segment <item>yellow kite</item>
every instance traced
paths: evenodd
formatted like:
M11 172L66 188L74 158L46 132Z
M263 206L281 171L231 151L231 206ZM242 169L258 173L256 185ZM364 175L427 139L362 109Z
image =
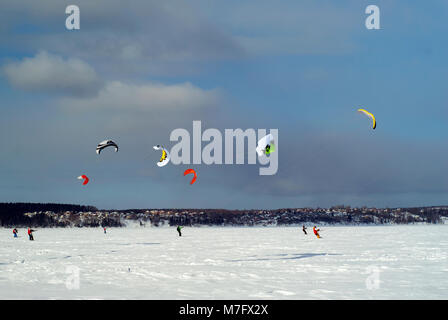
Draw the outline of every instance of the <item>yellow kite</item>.
M370 118L372 119L373 123L373 129L377 128L376 127L376 120L374 116L374 115L363 109L359 109L356 111L364 113L366 115Z

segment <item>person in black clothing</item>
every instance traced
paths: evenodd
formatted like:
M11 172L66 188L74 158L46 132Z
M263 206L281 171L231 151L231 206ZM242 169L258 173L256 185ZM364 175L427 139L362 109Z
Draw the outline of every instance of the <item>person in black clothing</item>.
M302 230L305 234L306 235L307 234L306 229L306 228L303 224Z
M33 241L34 240L33 233L31 232L36 231L30 228L28 228L28 230L29 240Z

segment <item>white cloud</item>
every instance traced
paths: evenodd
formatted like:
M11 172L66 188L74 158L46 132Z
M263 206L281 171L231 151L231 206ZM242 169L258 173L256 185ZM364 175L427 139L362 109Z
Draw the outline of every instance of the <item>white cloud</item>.
M156 83L134 84L129 84L118 81L111 81L106 84L95 97L83 97L65 98L61 100L61 105L66 108L81 110L87 109L92 110L108 110L115 111L119 110L128 111L138 111L142 112L156 110L178 111L216 106L220 99L220 94L217 89L209 90L204 90L195 86L188 82L174 85L168 85Z
M24 58L21 62L11 63L4 66L3 70L8 80L15 87L29 91L36 91L77 96L83 96L96 94L102 85L102 81L98 77L94 69L81 60L72 58L64 60L62 57L42 51L32 58Z

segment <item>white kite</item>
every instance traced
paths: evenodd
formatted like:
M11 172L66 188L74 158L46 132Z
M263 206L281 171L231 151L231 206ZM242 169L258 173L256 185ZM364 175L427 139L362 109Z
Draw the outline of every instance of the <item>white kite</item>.
M163 146L158 145L152 147L156 150L162 150L162 154L161 158L157 164L160 167L162 167L169 163L170 159L170 155L167 149L166 150Z
M272 152L276 151L275 150L275 145L274 138L272 134L268 134L261 139L259 140L257 145L256 150L259 156L262 156L263 154L268 155Z

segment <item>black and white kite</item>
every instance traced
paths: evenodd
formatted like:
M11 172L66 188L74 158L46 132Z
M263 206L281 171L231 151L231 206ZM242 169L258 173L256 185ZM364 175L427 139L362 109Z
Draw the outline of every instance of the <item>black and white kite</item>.
M115 147L115 152L118 152L118 145L114 142L111 140L106 140L99 143L96 149L96 153L99 154L104 149L108 147Z

